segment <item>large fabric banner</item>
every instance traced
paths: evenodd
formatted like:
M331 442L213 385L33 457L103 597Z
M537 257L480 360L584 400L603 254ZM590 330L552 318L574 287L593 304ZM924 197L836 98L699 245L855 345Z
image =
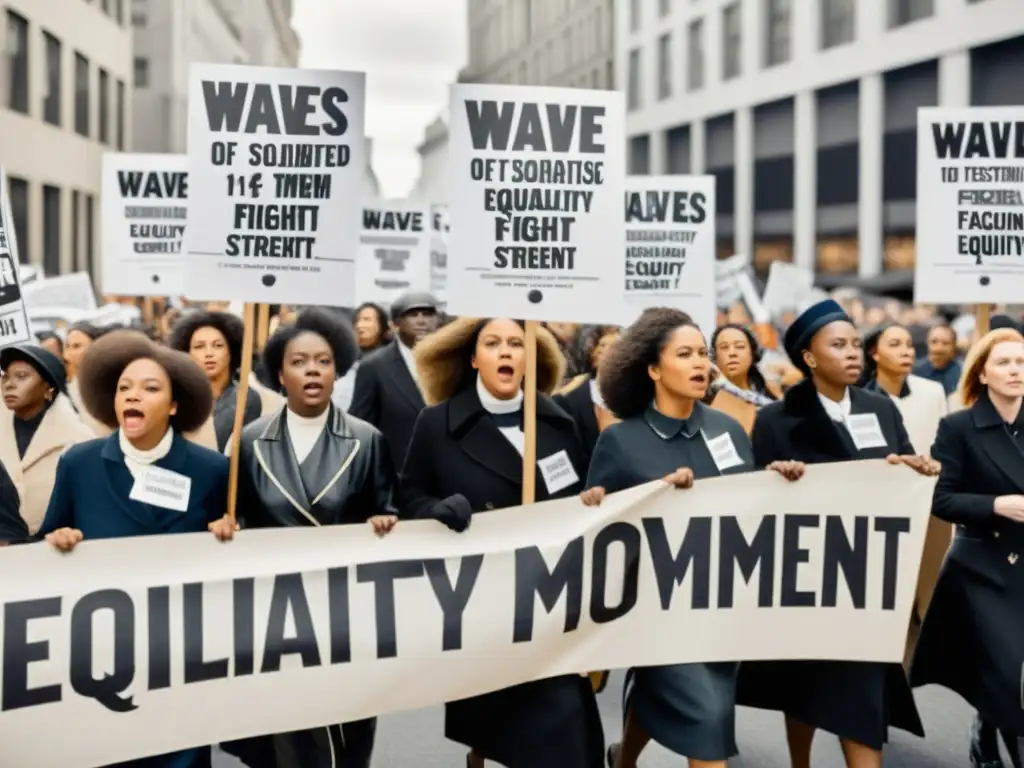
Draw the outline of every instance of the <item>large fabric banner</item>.
M404 522L380 540L365 526L241 532L233 543L217 543L211 535L178 535L83 543L67 556L40 544L0 549L0 595L2 599L2 680L0 684L0 765L22 768L86 768L244 736L318 726L477 695L531 679L619 667L701 661L797 658L901 662L934 482L904 467L877 461L811 467L795 484L769 472L700 481L690 490L677 490L656 482L608 497L600 508L585 508L577 498L477 515L469 532L457 534L432 521Z

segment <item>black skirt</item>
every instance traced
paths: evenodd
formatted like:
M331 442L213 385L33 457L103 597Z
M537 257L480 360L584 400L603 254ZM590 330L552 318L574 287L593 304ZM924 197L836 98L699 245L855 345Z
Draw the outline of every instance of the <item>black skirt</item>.
M604 768L604 739L599 710L589 677L567 675L522 684L446 704L445 737L473 749L484 758L510 768Z
M337 725L255 737L220 744L223 750L241 761L249 768L369 768L375 740L376 718Z

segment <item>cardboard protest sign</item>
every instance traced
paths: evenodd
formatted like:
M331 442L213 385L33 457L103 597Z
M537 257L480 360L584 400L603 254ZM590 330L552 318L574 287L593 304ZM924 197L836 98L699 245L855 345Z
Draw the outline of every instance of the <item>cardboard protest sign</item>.
M370 301L387 308L401 295L410 291L428 291L431 283L430 258L432 227L429 205L395 201L375 201L364 205L362 213L363 225L356 273L357 281L356 297L359 302Z

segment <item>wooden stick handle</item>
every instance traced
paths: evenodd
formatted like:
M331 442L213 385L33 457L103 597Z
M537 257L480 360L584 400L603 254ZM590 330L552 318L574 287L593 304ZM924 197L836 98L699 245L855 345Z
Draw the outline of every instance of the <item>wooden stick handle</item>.
M537 321L527 321L525 325L525 359L526 365L524 383L524 422L523 426L524 440L522 483L522 504L533 504L536 498L536 477L537 461L536 428L537 370Z
M232 518L236 517L236 508L237 504L240 444L240 437L243 426L248 383L252 370L253 355L255 336L255 304L246 303L244 309L244 331L241 362L236 399L233 429L230 441L228 505L227 514Z

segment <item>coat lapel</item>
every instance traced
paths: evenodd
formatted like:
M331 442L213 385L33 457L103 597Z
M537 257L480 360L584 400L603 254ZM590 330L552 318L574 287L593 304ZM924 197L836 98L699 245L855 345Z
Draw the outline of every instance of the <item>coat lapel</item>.
M58 395L56 400L45 414L28 447L21 463L26 473L36 463L55 451L60 451L74 442L67 425L79 419L69 400L62 395Z
M307 497L302 480L299 466L285 428L285 411L283 408L271 421L256 440L254 446L254 453L260 467L272 483L287 500L299 515L314 525L320 525L308 510ZM288 520L283 522L291 526L294 521ZM272 511L275 505L267 505Z
M395 340L386 352L392 371L391 379L402 396L417 410L422 410L425 406L425 401L422 394L407 365L398 346L402 342Z
M812 454L822 458L815 461L845 461L857 458L857 454L851 438L845 429L830 419L819 399L817 391L808 379L794 386L784 397L785 409L789 415L797 419L794 429L794 442L808 446Z
M997 412L985 393L971 408L972 418L979 429L978 433L981 446L991 461L1007 479L1011 481L1018 490L1024 493L1024 453L1016 443L1014 438L1008 431L1002 418ZM1020 432L1024 432L1024 408L1013 426Z
M452 398L448 404L450 432L458 441L463 452L481 466L517 485L522 485L522 456L501 433L491 420L481 404L474 388L470 388Z

